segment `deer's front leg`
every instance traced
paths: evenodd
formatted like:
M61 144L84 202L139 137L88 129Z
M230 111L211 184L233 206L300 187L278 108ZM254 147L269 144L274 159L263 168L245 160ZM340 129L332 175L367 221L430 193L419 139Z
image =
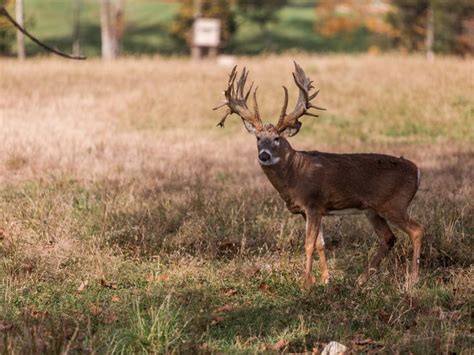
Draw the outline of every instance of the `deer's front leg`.
M321 215L314 213L312 214L308 213L306 220L306 237L305 242L306 264L304 279L304 287L309 288L314 283L315 279L312 273L313 252L315 247L317 248L319 256L319 260L322 279L322 283L327 283L329 276L324 250L324 242L322 238L321 223Z

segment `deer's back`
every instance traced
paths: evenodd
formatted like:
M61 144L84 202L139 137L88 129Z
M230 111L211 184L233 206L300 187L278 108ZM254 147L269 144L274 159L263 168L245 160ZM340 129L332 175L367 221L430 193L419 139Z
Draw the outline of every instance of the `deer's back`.
M370 154L366 153L348 154L327 153L316 151L301 152L301 164L307 168L301 169L307 173L299 177L305 180L303 186L310 191L311 198L319 203L323 203L328 210L336 210L348 208L364 209L368 208L381 209L384 204L396 201L403 205L408 205L417 191L419 183L419 171L416 165L407 159L381 154Z

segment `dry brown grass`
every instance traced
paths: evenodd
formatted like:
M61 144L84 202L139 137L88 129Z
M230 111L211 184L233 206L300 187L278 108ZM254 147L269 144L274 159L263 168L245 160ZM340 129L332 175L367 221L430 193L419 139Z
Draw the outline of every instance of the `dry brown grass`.
M110 63L92 61L80 63L51 60L33 60L23 64L3 59L0 69L1 147L0 154L1 180L6 181L67 173L82 179L122 178L151 170L166 172L172 170L187 171L204 160L225 170L231 155L238 160L231 169L258 170L253 155L253 139L243 134L241 124L234 118L225 130L214 128L219 116L209 109L219 100L229 68L221 67L209 62L193 63L183 60L133 59ZM423 58L327 56L297 58L322 90L319 103L329 110L318 120L309 119L300 137L293 139L295 146L345 150L373 150L375 146L388 151L400 149L383 148L384 144L396 142L425 142L433 156L447 149L469 149L474 138L472 118L474 87L472 80L472 61L449 58L427 63ZM252 78L260 85L260 104L263 115L273 122L279 111L282 97L281 85L294 86L291 82L291 57L270 57L263 58L241 58L238 62L250 67ZM430 157L418 157L416 152L410 155L420 164L432 164ZM448 140L449 147L441 147Z
M219 102L229 68L210 62L194 63L181 59L125 59L110 64L92 60L82 63L45 59L0 62L0 175L1 189L0 244L0 324L13 324L15 329L5 335L0 348L17 351L46 350L61 352L70 344L77 350L138 350L151 328L139 328L150 320L162 323L160 336L180 337L179 345L155 337L146 350L207 349L213 351L256 351L284 337L291 351L309 350L331 340L349 341L363 335L373 338L369 347L392 349L464 349L473 345L467 341L472 265L474 146L474 104L473 61L440 57L432 64L422 57L382 56L295 56L321 89L319 104L329 110L318 119L307 118L300 134L291 140L294 147L338 151L375 151L406 156L423 168L422 186L411 211L426 226L427 236L423 251L423 277L419 290L408 294L403 287L406 259L410 254L410 242L403 236L380 274L362 291L351 286L377 244L366 222L356 218L328 220L330 266L335 277L334 285L305 295L300 289L302 222L290 216L256 164L254 140L235 117L228 120L225 130L214 127L221 116L209 109ZM282 96L280 85L288 85L294 101L290 55L238 59L239 64L246 65L259 86L261 112L273 122L279 113ZM211 310L229 301L223 290L236 289L235 310L224 320L217 321ZM102 287L101 280L114 281L118 287ZM81 331L73 337L78 321ZM89 286L77 291L85 280ZM130 321L142 317L144 324ZM191 322L182 328L181 320Z

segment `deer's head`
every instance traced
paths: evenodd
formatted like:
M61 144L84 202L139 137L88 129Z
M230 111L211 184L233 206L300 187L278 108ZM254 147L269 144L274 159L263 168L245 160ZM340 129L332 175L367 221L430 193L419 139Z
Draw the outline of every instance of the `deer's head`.
M301 67L295 62L295 71L293 75L294 80L299 90L299 98L293 111L289 113L286 112L288 104L288 89L283 85L284 93L284 101L279 120L276 126L272 124L263 124L260 117L256 95L257 87L253 92L253 97L254 105L251 111L247 106L247 102L253 86L253 82L247 92L245 86L249 72L244 68L238 80L236 81L238 74L235 66L230 74L227 87L224 93L226 100L220 105L213 109L215 110L227 105L227 111L217 126L223 127L228 116L234 113L240 116L244 125L248 132L254 134L257 140L258 156L260 164L265 166L274 165L284 158L289 150L290 146L286 138L296 135L299 131L302 125L299 118L305 115L317 117L319 116L307 111L311 108L322 110L324 109L315 106L310 102L318 95L319 90L311 94L310 90L314 88L312 85L313 81L308 78Z

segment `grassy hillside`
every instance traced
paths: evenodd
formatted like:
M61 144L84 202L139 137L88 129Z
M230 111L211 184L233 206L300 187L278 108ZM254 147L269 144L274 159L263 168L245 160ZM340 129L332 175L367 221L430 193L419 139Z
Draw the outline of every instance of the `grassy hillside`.
M229 69L210 62L193 63L182 59L125 59L105 64L98 60L74 62L57 59L0 60L0 351L8 353L29 353L234 352L276 351L299 352L319 350L330 341L339 341L354 351L433 353L470 353L474 347L472 335L473 242L474 226L472 201L474 172L473 86L469 75L473 62L443 57L430 64L420 57L386 56L270 56L258 58L239 58L239 65L247 65L259 87L261 112L266 121L276 121L283 95L281 85L288 85L292 101L297 94L290 75L292 58L297 60L322 90L317 103L328 109L320 118L305 118L301 133L290 140L293 147L347 152L364 151L402 155L416 162L422 170L422 184L410 211L425 227L420 284L410 291L405 288L406 267L411 255L410 239L397 230L398 242L378 272L364 287L355 287L355 280L377 248L377 239L364 217L328 218L324 220L331 284L302 290L304 221L288 212L256 163L255 138L247 134L238 118L230 118L224 129L215 127L221 115L209 109L220 100Z
M278 13L278 22L270 25L264 34L256 25L245 21L241 16L237 16L238 32L225 50L237 54L255 54L263 52L281 52L292 50L309 52L348 51L365 51L368 45L368 35L363 30L347 36L328 39L320 36L313 31L315 16L313 1L301 1L293 0ZM123 49L126 54L147 54L158 53L167 55L174 54L183 54L187 49L169 35L168 28L179 6L178 2L142 0L127 1L126 16L126 30L123 43ZM39 37L49 43L63 50L71 49L72 39L73 2L61 0L25 0L25 11L27 19L27 27ZM83 52L89 56L97 56L100 52L99 7L97 1L84 0L81 16L81 28L80 35ZM28 41L27 51L31 54L42 53L40 48Z

